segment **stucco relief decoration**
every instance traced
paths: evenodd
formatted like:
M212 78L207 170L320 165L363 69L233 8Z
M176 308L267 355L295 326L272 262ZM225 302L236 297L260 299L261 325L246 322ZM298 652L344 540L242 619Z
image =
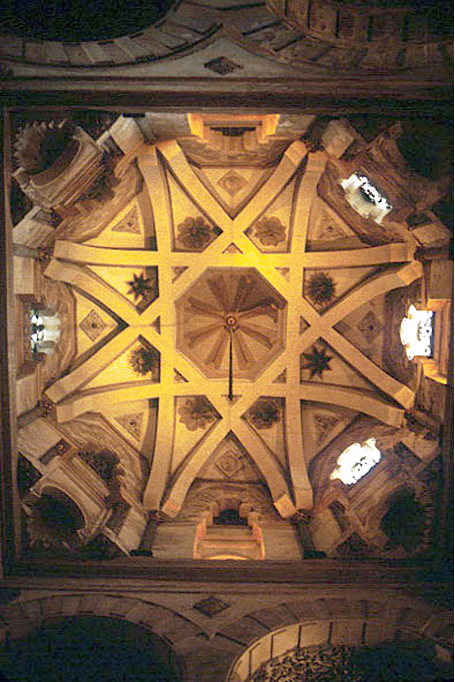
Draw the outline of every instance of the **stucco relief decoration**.
M255 235L263 246L277 246L278 244L286 239L286 230L284 226L277 217L264 217L254 225Z
M54 528L47 526L39 510L34 506L30 516L27 516L26 523L27 530L30 546L42 547L48 549L52 547L57 547L61 546L63 540L58 533L56 533Z
M77 531L84 523L81 515L79 519L64 500L66 496L62 495L62 500L56 499L50 495L44 494L30 507L26 520L27 532L30 545L47 549L54 547L66 547L68 550L77 538Z
M122 469L117 467L117 463L116 458L111 455L106 456L101 453L96 453L85 451L79 451L79 456L105 483L110 484L113 478L124 473Z
M215 420L216 415L208 400L203 396L195 396L187 399L184 404L179 407L180 422L184 424L189 431L195 431L199 429L205 429L209 424Z
M306 287L306 293L311 300L317 305L324 305L329 303L334 299L335 295L336 286L332 278L325 271L312 274Z
M357 326L357 329L361 332L368 344L372 344L378 337L383 330L384 327L378 318L371 309L365 315Z
M239 174L235 171L231 170L219 180L217 184L225 190L229 195L233 197L247 185L247 181Z
M15 155L20 165L25 171L31 175L41 172L48 168L61 157L70 144L74 127L65 122L64 124L57 124L53 121L47 122L34 122L25 126L18 135L16 142L16 148Z
M252 425L259 430L272 428L271 427L281 420L281 407L275 400L267 399L259 399L249 411L248 418Z
M319 349L313 345L311 353L303 353L301 357L305 360L302 365L302 369L310 371L310 380L315 376L323 379L324 371L331 370L330 363L334 356L329 356L325 347Z
M142 413L133 413L131 414L127 414L116 417L116 421L136 440L139 441L140 439L144 414Z
M130 210L126 216L116 225L112 229L113 232L124 232L136 234L140 234L139 216L137 206Z
M145 277L144 272L139 275L133 274L133 280L127 282L130 288L128 294L134 295L134 302L139 298L143 298L144 299L148 297L153 293L155 288L153 283L151 279Z
M221 458L216 462L216 466L223 475L228 479L232 478L242 470L244 466L239 455L235 451L229 450L223 454Z
M130 355L130 365L135 373L144 376L151 374L152 381L157 381L159 376L159 356L156 350L150 346L141 345L133 350Z
M178 234L178 241L187 249L197 251L201 251L211 240L213 232L211 226L206 222L202 216L196 217L188 217L181 223L177 226Z
M80 323L79 327L88 337L91 341L95 341L100 335L106 327L105 323L95 310L92 309L84 318Z

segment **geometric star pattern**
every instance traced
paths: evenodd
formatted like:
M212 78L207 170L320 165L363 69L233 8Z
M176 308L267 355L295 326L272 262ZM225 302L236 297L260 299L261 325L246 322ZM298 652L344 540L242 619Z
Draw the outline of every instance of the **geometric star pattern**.
M357 329L361 332L368 344L372 344L381 332L383 330L383 326L372 310L369 310L361 320L357 326Z
M206 598L195 603L192 608L194 608L202 613L207 617L212 618L226 609L229 608L230 605L224 602L218 598L214 596L210 596Z
M106 327L105 323L95 310L92 309L79 324L79 328L88 336L90 340L94 342L100 335Z
M141 230L140 229L138 213L137 206L134 206L120 222L115 225L112 229L113 232L125 232L129 233L140 234Z
M56 381L46 391L46 397L54 402L57 422L63 422L90 411L108 415L120 403L140 403L144 412L153 400L158 404L154 437L148 444L151 469L143 498L145 509L160 509L173 518L179 513L191 484L226 437L231 434L261 471L279 513L286 518L313 505L312 491L305 461L301 403L341 405L358 413L366 414L392 426L402 426L405 411L414 404L414 392L374 363L335 328L343 319L378 295L409 284L422 276L422 267L408 244L399 243L327 253L307 249L310 207L317 198L317 187L328 160L324 152L309 152L301 141L292 143L259 190L255 192L233 218L199 178L176 141L168 140L138 149L136 160L153 207L156 249L128 249L86 245L63 240L57 241L45 275L84 291L104 309L123 322L104 346ZM242 379L233 372L233 390L237 400L229 400L226 374L216 378L204 375L176 346L177 303L204 274L208 268L229 271L252 269L281 297L286 307L285 344L277 355L269 359L257 376ZM328 269L329 264L349 262L349 267L382 266L321 313L303 297L303 272ZM300 356L320 340L372 384L368 395L352 385L333 385L321 380L300 382ZM142 313L121 292L96 276L85 264L142 270L156 267L159 278L159 294ZM157 382L126 379L86 390L87 379L113 367L137 342L151 344L160 355L160 376ZM187 214L171 199L169 176L203 212L207 223L218 228L214 238L202 252L174 250L174 226L180 224ZM218 415L203 437L177 456L172 435L178 400L198 395L208 400ZM289 237L287 250L274 254L260 249L247 234L299 174L301 178L288 219L283 212L280 219ZM245 418L260 396L280 401L286 440L285 465L281 465L270 447ZM246 363L252 354L246 334L240 349ZM127 421L136 409L122 416L137 439L139 425ZM255 337L262 338L262 322L258 319ZM275 268L288 268L287 279ZM160 317L160 334L152 325ZM170 478L174 460L181 462ZM273 383L280 376L286 376L286 383ZM87 333L97 333L97 323ZM174 381L180 375L187 381Z
M140 441L141 432L143 419L143 413L135 413L131 414L127 414L114 418L135 440Z

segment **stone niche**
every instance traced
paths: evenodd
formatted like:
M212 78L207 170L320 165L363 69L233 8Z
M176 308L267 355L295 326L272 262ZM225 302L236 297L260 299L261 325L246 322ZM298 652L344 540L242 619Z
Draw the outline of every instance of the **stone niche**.
M65 120L59 123L52 122L33 122L22 129L16 141L16 156L20 165L13 175L24 193L34 203L47 210L53 209L63 217L69 214L78 212L75 206L78 201L100 177L105 170L102 149L79 127Z

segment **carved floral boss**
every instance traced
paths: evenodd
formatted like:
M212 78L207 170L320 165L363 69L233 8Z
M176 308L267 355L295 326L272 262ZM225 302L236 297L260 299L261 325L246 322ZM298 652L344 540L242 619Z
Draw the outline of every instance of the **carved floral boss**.
M199 367L208 378L228 378L230 365L236 378L255 379L284 348L285 334L286 301L262 277L256 270L249 268L213 268L206 271L176 303L177 315L177 346L189 359Z

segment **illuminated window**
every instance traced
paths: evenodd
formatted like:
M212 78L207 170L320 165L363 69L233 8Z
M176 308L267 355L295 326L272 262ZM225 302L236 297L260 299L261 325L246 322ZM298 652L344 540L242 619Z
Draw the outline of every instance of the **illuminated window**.
M60 321L58 316L47 309L43 311L37 310L32 310L30 316L30 342L33 353L40 353L51 354L60 338Z
M392 206L387 199L370 181L367 177L358 172L356 172L347 179L341 180L341 185L345 191L346 199L351 206L361 215L365 218L372 218L375 222L380 223L385 215L392 210Z
M43 319L37 312L33 311L30 318L30 339L33 352L38 352L38 343L44 339L44 323Z
M411 360L416 356L432 357L433 319L433 312L425 310L418 310L412 305L408 309L407 317L403 318L400 328L400 338L402 343L405 348L408 359Z
M368 473L369 470L379 462L381 458L381 454L375 444L375 438L370 438L362 444L358 443L354 443L344 450L337 460L337 466L330 476L331 480L339 479L347 485L351 485L355 483Z

